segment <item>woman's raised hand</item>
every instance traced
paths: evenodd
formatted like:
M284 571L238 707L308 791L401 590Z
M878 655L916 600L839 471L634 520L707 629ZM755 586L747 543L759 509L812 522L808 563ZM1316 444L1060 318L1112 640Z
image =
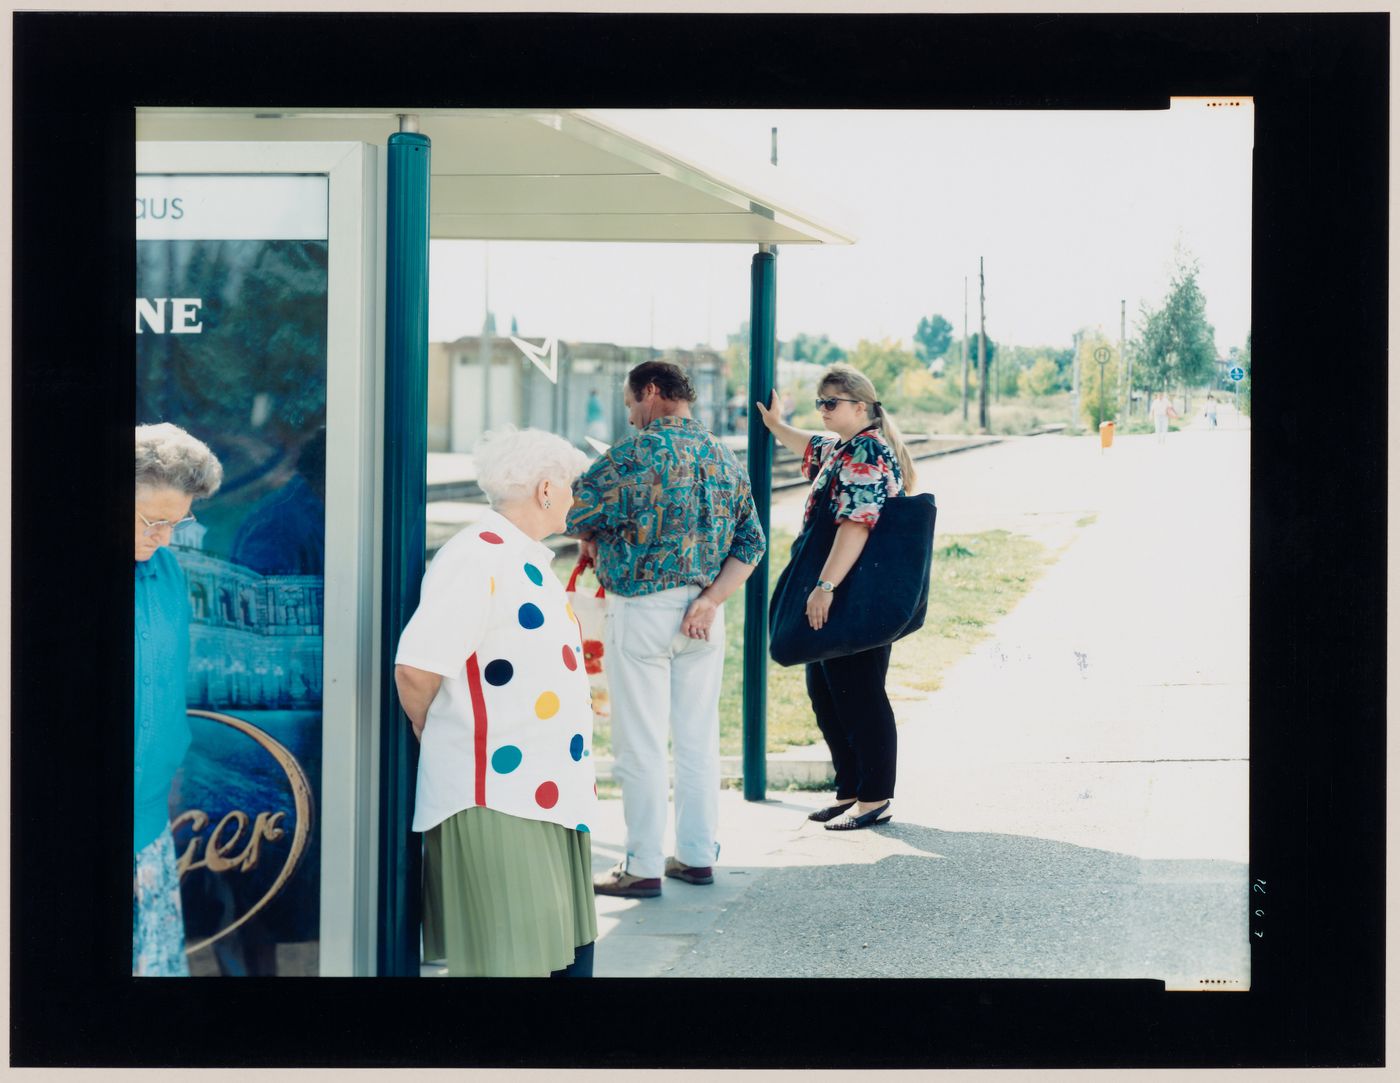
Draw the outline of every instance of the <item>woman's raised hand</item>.
M775 426L781 421L781 412L777 392L774 388L767 408L760 402L755 402L756 407L765 426L771 431L776 432Z

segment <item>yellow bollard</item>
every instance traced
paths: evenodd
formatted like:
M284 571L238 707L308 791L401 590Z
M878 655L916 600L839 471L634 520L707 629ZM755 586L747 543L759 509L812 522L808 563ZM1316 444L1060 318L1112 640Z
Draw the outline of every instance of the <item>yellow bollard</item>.
M1115 422L1111 421L1105 421L1100 423L1100 428L1101 449L1111 447L1113 442L1115 426Z

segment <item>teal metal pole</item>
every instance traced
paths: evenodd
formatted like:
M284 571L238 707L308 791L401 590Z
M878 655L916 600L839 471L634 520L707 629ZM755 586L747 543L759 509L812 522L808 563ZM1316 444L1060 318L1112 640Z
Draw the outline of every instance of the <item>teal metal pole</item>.
M747 463L760 525L770 541L763 559L746 583L743 698L743 784L745 800L762 802L766 797L766 722L768 627L768 568L772 552L770 524L771 475L773 439L759 417L754 402L769 403L774 387L776 291L776 250L763 244L751 263L751 322L748 442Z
M420 968L421 841L411 830L418 750L411 728L399 705L393 673L400 633L417 606L425 563L429 205L430 140L417 132L401 131L388 137L387 178L383 533L380 804L377 964L378 976L418 976Z

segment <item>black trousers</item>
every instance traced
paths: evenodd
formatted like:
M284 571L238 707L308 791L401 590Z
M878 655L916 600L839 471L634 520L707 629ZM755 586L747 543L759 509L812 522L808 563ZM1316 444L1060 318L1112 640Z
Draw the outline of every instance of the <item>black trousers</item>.
M897 740L894 714L884 688L892 648L888 645L855 654L806 665L806 684L819 728L829 748L835 770L837 798L854 798L869 802L894 797Z

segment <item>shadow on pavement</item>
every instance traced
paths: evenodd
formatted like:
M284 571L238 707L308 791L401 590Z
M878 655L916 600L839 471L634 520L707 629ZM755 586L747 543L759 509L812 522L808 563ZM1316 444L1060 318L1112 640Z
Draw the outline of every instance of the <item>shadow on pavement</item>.
M950 832L899 822L868 831L816 838L818 827L800 837L806 862L759 870L752 887L730 903L718 934L705 935L675 963L674 976L718 977L1143 978L1164 980L1170 988L1248 988L1247 870L1243 864L1224 861L1159 861L1026 836ZM812 862L825 842L831 844L831 863Z

